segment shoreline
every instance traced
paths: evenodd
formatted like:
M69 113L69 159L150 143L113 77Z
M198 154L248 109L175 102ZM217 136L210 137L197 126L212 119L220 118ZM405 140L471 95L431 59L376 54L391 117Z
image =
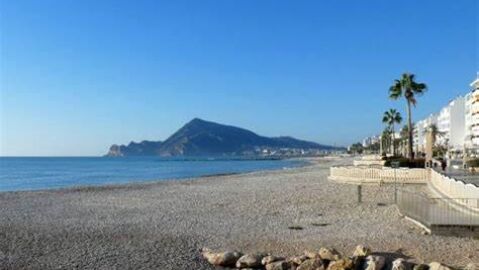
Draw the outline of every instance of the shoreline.
M289 170L264 171L224 176L196 178L185 181L174 181L87 188L34 192L0 193L0 250L3 254L4 261L0 255L0 268L14 269L37 268L104 268L214 269L201 256L199 250L204 247L220 250L239 250L252 253L267 252L284 256L299 254L306 250L316 250L320 247L331 247L347 255L359 244L369 245L372 250L396 254L400 253L418 262L438 261L448 265L463 267L479 257L479 239L460 238L431 235L423 235L421 230L400 216L393 203L391 186L363 186L363 203L358 205L355 195L356 189L354 185L338 184L327 180L330 166L348 163L349 159L326 160L322 159L308 166ZM291 227L302 228L295 231Z
M310 160L321 159L325 157L292 157L294 158L274 159L236 159L231 161L275 161L284 160L301 161L303 164L290 167L286 167L267 169L261 169L249 171L239 172L216 173L210 174L200 175L192 177L163 178L147 180L141 180L137 181L133 179L129 182L115 183L93 184L77 185L62 187L57 187L34 189L10 190L0 191L0 194L5 193L32 192L40 192L59 191L71 189L78 190L97 188L103 189L112 188L122 188L119 186L144 185L149 185L164 182L196 181L205 178L249 174L259 172L279 171L305 167L310 166L315 164ZM186 160L174 160L180 162ZM187 160L190 161L197 161L195 160Z

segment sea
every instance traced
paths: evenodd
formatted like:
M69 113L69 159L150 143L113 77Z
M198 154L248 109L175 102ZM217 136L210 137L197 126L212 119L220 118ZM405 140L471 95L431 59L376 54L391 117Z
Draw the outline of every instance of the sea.
M194 177L241 173L267 170L286 169L305 165L307 161L296 159L281 159L277 160L265 159L240 159L210 158L172 158L150 157L123 157L119 158L107 157L0 157L0 192L11 191L37 190L86 186L93 186L152 181L177 181Z

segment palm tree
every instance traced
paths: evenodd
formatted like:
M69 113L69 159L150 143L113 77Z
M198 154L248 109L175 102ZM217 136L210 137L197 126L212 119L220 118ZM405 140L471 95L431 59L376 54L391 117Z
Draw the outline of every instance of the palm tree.
M438 137L441 137L445 135L447 133L443 132L439 131L439 130L436 124L431 124L424 130L424 134L428 134L426 133L431 132L432 136L432 145L435 145L435 143Z
M395 144L394 146L395 138L395 132L394 125L396 124L400 124L402 120L402 118L400 114L397 110L393 109L389 109L391 110L384 112L382 122L388 125L389 128L390 126L392 137L392 141L393 153L391 154L395 155L396 151L395 150Z
M408 125L404 125L402 129L400 131L400 139L402 147L402 152L404 156L407 155L407 151L406 147L408 140L408 133L409 135L408 129ZM413 127L413 133L414 131L414 125Z
M427 85L423 83L415 82L415 74L404 73L399 80L395 80L393 85L389 88L389 94L390 98L396 100L402 96L406 99L407 104L408 124L408 151L409 159L413 159L414 156L413 151L413 141L412 120L411 105L415 106L417 102L415 97L422 95L427 89Z
M384 149L390 149L391 135L391 131L389 127L386 127L382 133L381 138L381 142L383 146L382 149L383 147L383 152L386 153L386 151ZM380 154L383 155L383 153Z

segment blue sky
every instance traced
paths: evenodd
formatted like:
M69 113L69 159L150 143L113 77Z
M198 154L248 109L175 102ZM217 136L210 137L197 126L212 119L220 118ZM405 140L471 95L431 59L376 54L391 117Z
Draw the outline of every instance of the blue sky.
M466 93L479 68L478 20L479 8L476 0L450 1L336 1L236 1L228 0L208 1L69 1L16 1L0 0L1 53L0 58L0 155L66 156L104 154L110 144L144 140L163 140L193 117L240 126L268 136L289 135L328 144L346 145L382 130L381 114L392 106L404 112L405 102L388 100L387 90L392 81L405 71L416 73L419 80L429 84L429 92L419 100L413 116L416 120L438 110L453 97Z

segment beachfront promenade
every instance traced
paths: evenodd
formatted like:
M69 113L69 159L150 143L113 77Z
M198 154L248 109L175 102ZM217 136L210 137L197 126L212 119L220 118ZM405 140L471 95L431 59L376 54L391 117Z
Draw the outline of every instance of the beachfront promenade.
M460 231L459 227L464 227L469 228L473 235L479 235L479 188L477 185L452 178L434 169L424 169L390 168L375 165L367 166L331 166L329 179L338 182L347 183L356 185L377 184L395 184L396 191L396 202L401 213L411 218L426 228L427 230L440 233L445 232L441 228L454 226L457 228L446 231L448 233L454 233ZM418 188L414 191L408 190L403 190L403 186L411 184L422 185L426 188ZM371 158L367 157L364 159L370 162ZM355 162L355 164L362 164L365 162Z
M331 167L329 179L339 182L358 184L375 183L392 183L396 182L402 184L426 184L426 181L429 177L429 172L424 169L395 169L379 167L355 166L339 166L337 167Z

